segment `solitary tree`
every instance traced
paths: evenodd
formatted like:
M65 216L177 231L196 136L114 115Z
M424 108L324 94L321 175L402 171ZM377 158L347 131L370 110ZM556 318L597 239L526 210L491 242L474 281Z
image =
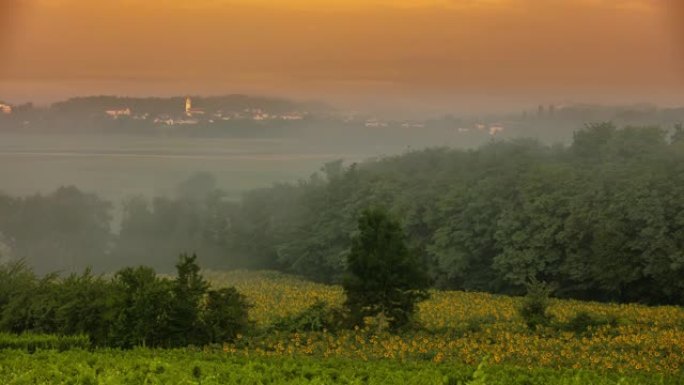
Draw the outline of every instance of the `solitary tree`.
M172 290L174 302L169 312L169 325L173 343L180 346L199 342L201 338L198 334L200 319L200 304L210 285L204 279L200 273L200 268L196 261L197 255L188 256L187 254L182 254L176 266L178 275L174 281Z
M383 314L389 318L390 327L396 328L406 325L411 319L417 302L426 299L429 280L423 260L409 251L405 241L405 236L398 221L394 220L383 208L366 209L360 217L358 223L358 234L353 238L351 250L347 260L347 272L343 285L347 299L345 304L357 321L361 321L363 317Z

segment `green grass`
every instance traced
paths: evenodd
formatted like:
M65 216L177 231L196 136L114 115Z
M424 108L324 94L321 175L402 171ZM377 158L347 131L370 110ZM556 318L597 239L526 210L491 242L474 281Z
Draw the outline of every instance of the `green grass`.
M30 333L18 335L5 333L0 333L0 350L20 350L30 352L38 350L55 350L62 351L79 348L86 349L92 345L88 336L60 336L40 334L30 334Z
M372 384L383 385L406 384L444 384L541 385L563 385L578 384L614 385L684 384L684 378L680 376L665 377L660 375L606 373L570 370L529 369L481 364L479 368L450 364L436 364L431 362L359 361L343 359L324 359L304 357L257 358L240 355L231 355L220 351L135 349L131 351L99 350L92 352L77 350L61 352L45 350L32 354L16 350L0 350L0 383L7 385L32 384L254 384Z

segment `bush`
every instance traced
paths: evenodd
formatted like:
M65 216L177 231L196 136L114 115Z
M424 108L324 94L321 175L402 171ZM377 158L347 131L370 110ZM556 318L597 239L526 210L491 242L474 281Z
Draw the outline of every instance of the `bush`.
M116 273L115 277L112 283L114 287L111 302L109 324L110 332L105 345L126 348L142 345L147 346L157 346L169 343L169 319L168 315L173 299L171 295L171 283L166 279L159 278L153 269L145 267L126 268Z
M74 336L87 335L93 345L103 347L132 348L138 346L164 347L198 345L229 341L248 327L247 304L245 298L232 287L211 292L207 283L200 274L195 255L190 257L182 255L177 266L179 274L175 280L160 278L154 270L146 267L126 268L117 272L111 280L95 277L87 269L83 275L73 274L66 278L51 274L39 279L22 264L0 265L0 332L8 332L16 334L35 333ZM30 346L40 347L46 346L42 339Z
M0 264L0 312L19 294L29 290L35 286L37 278L32 270L28 267L24 261L14 261Z
M597 316L585 311L580 311L566 323L562 326L564 330L573 332L576 334L591 334L596 329L607 325L614 327L619 323L618 319L610 316L606 317Z
M523 300L521 306L518 308L519 312L529 329L535 329L540 326L546 326L550 324L552 318L548 312L548 308L550 301L551 288L545 283L538 281L535 279L531 279L526 285L527 289L527 293Z
M203 310L202 317L207 342L218 343L231 341L235 339L238 334L245 332L249 325L248 314L249 306L245 297L232 287L208 292L205 306Z
M328 307L327 303L319 300L312 305L296 315L285 317L275 322L273 326L277 331L294 332L319 332L324 330L331 331L336 331L347 326L348 318L342 309Z

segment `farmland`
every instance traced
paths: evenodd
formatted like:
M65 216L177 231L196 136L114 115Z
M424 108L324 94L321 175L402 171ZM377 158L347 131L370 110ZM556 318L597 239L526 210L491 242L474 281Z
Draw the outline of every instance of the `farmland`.
M678 373L684 364L684 310L680 307L648 307L636 305L619 305L574 301L554 301L550 310L559 322L567 321L577 313L583 311L614 318L616 322L614 326L607 325L580 334L549 329L534 334L529 331L516 313L517 299L512 297L454 291L434 291L431 298L419 306L418 318L425 330L403 335L375 333L372 326L334 335L327 333L304 333L287 336L272 334L253 341L248 340L229 347L230 351L270 356L295 354L368 360L380 359L409 360L463 363L474 366L487 356L494 363L510 364L523 367L537 367ZM342 289L336 286L320 285L275 273L232 272L228 273L206 273L207 278L216 285L233 285L246 295L253 305L250 314L255 323L264 327L278 319L301 311L319 300L335 305L343 301Z
M629 385L658 384L671 385L683 383L680 378L641 373L626 375L575 370L526 369L517 367L482 365L478 368L461 365L447 365L428 362L403 363L396 361L359 362L345 359L244 357L218 353L186 350L156 351L148 349L139 349L130 352L112 351L97 351L93 353L75 350L61 353L44 351L31 355L20 352L0 352L0 380L6 385L33 384L201 384L209 385L220 384L366 384L381 385L415 384L476 385L481 384L504 385L558 385L562 384Z
M453 291L433 291L430 299L421 303L418 314L419 328L392 335L370 320L366 327L343 331L309 331L285 332L274 329L273 325L284 318L300 313L320 300L334 307L343 301L341 287L318 284L274 272L206 272L202 274L216 287L234 286L245 295L252 306L249 313L253 326L250 332L239 336L234 342L204 347L166 350L139 348L128 351L102 349L82 350L82 341L76 337L73 350L55 345L55 350L37 348L33 355L18 346L0 351L0 381L7 384L42 383L150 383L208 384L231 383L354 383L383 384L417 383L474 384L680 384L683 380L681 370L684 360L684 310L678 307L651 307L554 300L550 309L557 323L564 323L581 310L613 319L614 323L577 332L551 327L530 331L516 313L519 298Z

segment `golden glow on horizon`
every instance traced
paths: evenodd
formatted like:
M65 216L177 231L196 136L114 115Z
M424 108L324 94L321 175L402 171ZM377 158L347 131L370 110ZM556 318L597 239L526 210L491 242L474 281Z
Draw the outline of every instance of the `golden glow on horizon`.
M624 8L641 10L656 8L666 0L516 0L196 0L192 1L184 0L119 0L108 2L94 2L98 6L128 6L143 7L147 6L158 7L223 7L237 4L248 5L263 5L277 8L300 7L306 7L310 9L324 10L329 6L334 6L356 8L364 8L380 6L385 7L411 8L420 7L440 7L458 9L481 8L510 8L533 5L551 7L573 3L578 6ZM59 6L57 7L92 4L91 0L29 0L28 3L38 6Z
M393 95L447 94L456 92L561 94L566 90L613 92L682 92L682 65L676 54L682 47L683 22L669 19L677 12L684 14L683 0L153 0L18 0L29 6L9 34L9 60L0 71L0 88L12 82L15 91L30 84L71 84L81 92L155 92L186 93L245 91L322 94L378 92Z

